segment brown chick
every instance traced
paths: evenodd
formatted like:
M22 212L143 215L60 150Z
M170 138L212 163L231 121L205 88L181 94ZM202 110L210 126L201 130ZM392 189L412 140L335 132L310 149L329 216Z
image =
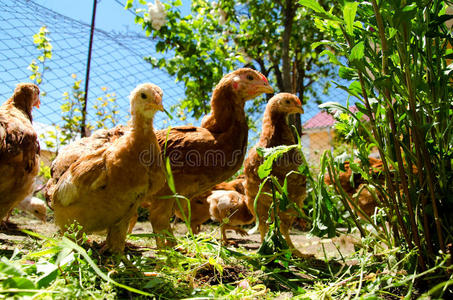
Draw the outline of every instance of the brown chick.
M47 212L47 207L46 203L42 200L38 198L31 195L30 195L20 202L17 206L18 209L25 211L33 215L38 219L45 223L46 222Z
M159 145L153 129L153 118L157 110L163 110L161 89L154 84L147 83L137 86L130 94L132 120L129 129L120 137L95 150L85 149L85 153L69 166L66 171L58 173L62 175L48 184L46 193L50 198L54 212L56 224L62 229L76 221L83 226L83 231L89 233L107 230L106 244L103 249L115 253L120 253L124 250L125 240L129 222L146 193L154 193L164 185L165 178Z
M248 136L248 126L244 108L245 102L265 93L273 92L265 76L259 72L248 68L242 68L228 74L223 77L214 90L211 99L211 114L204 117L202 121L201 127L189 126L174 127L167 130L160 130L156 132L157 137L166 157L170 160L172 172L177 193L190 199L211 189L215 185L224 181L231 177L241 168L246 151ZM171 233L170 218L174 212L174 198L162 200L159 196L168 196L173 194L167 184L156 195L147 197L146 201L150 203L150 219L155 233ZM162 246L165 241L157 239L158 246ZM185 201L179 200L182 205L186 206Z
M83 156L93 152L104 147L109 143L111 143L116 140L126 132L127 130L121 126L119 126L109 130L98 130L89 137L83 138L75 141L68 145L67 145L60 150L56 158L52 161L51 170L51 177L48 181L43 191L47 202L50 206L51 199L50 198L58 181L69 168L73 164Z
M191 208L191 229L194 234L198 234L201 229L201 225L207 221L211 218L210 212L210 205L207 200L207 199L213 192L218 190L235 191L240 194L245 195L245 191L244 186L245 179L241 176L231 181L227 182L223 182L215 185L213 189L192 198L190 202ZM180 210L176 209L176 216L183 220L184 218ZM187 215L187 210L185 212Z
M339 173L340 184L343 189L365 214L369 216L373 215L377 206L377 203L375 199L367 188L367 183L359 173L353 173L348 160L344 164L345 171ZM381 160L369 156L370 171L376 177L380 177L379 173L383 170L383 164ZM331 185L332 181L329 175L325 175L324 181L327 185ZM361 218L365 218L363 214L359 211L356 212ZM348 202L351 209L356 210L352 203ZM376 194L380 197L379 193ZM358 164L360 161L356 161Z
M249 234L247 232L238 226L252 223L254 221L254 217L247 207L245 200L245 195L233 190L214 190L207 199L209 206L209 211L211 219L221 223L221 234L223 243L227 244L228 240L226 234L226 230L229 229L234 230L236 233L244 236Z
M254 203L260 185L262 181L258 175L258 169L263 162L263 158L257 153L256 148L270 148L282 145L294 145L296 141L288 124L288 115L298 113L303 113L301 102L295 95L287 93L280 93L269 100L264 113L262 129L259 141L250 151L248 156L244 164L246 199L247 205L250 211L255 214ZM283 185L286 175L292 171L297 171L299 166L303 162L297 149L285 153L281 158L274 162L271 174L278 178L279 182ZM263 189L257 201L257 209L256 213L259 221L259 229L261 237L262 243L268 230L267 222L269 209L272 203L272 197L264 193L271 193L271 187L268 183ZM294 203L301 209L306 195L306 177L298 173L293 173L287 177L288 183L288 194L290 201ZM290 238L289 231L298 214L295 209L288 209L288 211L279 211L280 225L280 229L287 243L292 249L294 254L302 257L306 256L296 249Z
M2 178L0 181L0 221L4 218L10 210L32 192L33 188L34 179L39 170L39 158L40 150L37 135L32 125L32 108L40 106L39 93L39 89L35 84L25 83L21 83L15 88L13 96L4 103L0 108L0 173Z

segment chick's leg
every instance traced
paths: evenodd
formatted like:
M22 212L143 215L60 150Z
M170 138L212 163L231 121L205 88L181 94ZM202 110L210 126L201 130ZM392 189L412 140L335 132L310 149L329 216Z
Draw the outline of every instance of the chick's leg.
M281 216L280 217L280 229L283 236L291 250L294 255L301 258L311 258L315 256L311 254L304 254L296 248L296 247L293 243L290 236L290 230L294 221L296 218L295 216L286 214Z
M137 222L138 218L138 212L136 211L134 215L132 217L129 222L128 230L127 232L128 234L132 233L133 229L135 226Z
M248 236L248 232L242 228L238 226L231 226L230 230L231 229L233 230L237 233L235 234L238 234L242 236Z
M221 235L223 244L226 245L228 244L228 240L226 234L227 225L225 224L221 224L220 229L221 227Z
M225 244L229 243L228 239L226 236L226 230L228 229L233 230L237 233L235 234L239 234L242 236L246 236L248 235L247 231L246 231L238 226L231 225L227 224L223 224L222 223L221 228L222 239Z
M153 228L153 231L156 235L156 244L158 248L164 248L165 246L172 247L175 243L173 237L172 230L170 224L170 219L173 214L174 203L174 199L157 199L153 201L148 209L149 211L149 219Z
M267 223L269 211L270 206L266 205L263 203L258 203L257 208L257 218L259 222L259 226L258 227L260 232L261 240L261 244L264 240L267 232L269 228L269 227Z
M124 251L125 243L126 238L129 227L130 222L130 218L124 218L116 224L107 229L107 235L106 244L101 251L107 250L112 253L121 253Z
M202 225L198 224L191 223L191 229L193 234L198 234L200 232L201 226Z
M264 239L269 228L268 229L267 220L267 216L265 215L260 215L258 216L259 222L259 228L261 240L261 243L263 243Z

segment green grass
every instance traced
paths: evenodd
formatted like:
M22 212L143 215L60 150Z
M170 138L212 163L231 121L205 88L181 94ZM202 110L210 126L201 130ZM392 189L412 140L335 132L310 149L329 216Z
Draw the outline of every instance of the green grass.
M123 256L108 256L99 254L100 245L83 237L73 243L77 230L73 229L63 237L46 237L26 230L29 242L20 244L23 248L1 252L0 269L0 298L31 298L35 299L100 298L106 299L145 298L177 299L181 298L270 299L276 298L319 299L394 299L399 298L414 299L422 295L424 285L433 287L432 294L440 296L450 281L436 287L445 277L447 257L440 259L436 267L421 274L407 269L407 263L413 260L414 252L407 254L405 249L377 247L372 239L368 240L363 239L355 252L349 255L338 252L338 258L329 260L326 256L319 259L303 260L292 258L286 252L264 255L242 248L222 247L211 233L202 233L193 239L190 235L177 238L178 245L172 249L157 251L152 244L151 234L130 235L131 243ZM139 244L144 246L130 246Z

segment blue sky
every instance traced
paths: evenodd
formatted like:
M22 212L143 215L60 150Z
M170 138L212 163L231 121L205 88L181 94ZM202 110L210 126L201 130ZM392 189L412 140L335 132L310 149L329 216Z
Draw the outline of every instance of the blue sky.
M134 24L134 18L131 13L123 9L126 2L126 0L98 0L96 18L96 27L108 31L129 31L142 32L139 25ZM74 19L82 21L86 23L91 23L91 19L93 6L93 0L35 0L35 2L41 5ZM190 12L190 0L183 0L183 7L180 7L184 15Z
M9 96L17 82L29 81L30 72L27 68L33 58L39 55L31 37L44 25L48 26L54 48L53 52L54 56L48 64L50 70L45 74L42 89L48 93L40 109L35 115L35 120L46 124L61 123L61 115L60 108L63 92L70 91L72 84L71 74L76 74L78 79L84 79L87 48L93 5L93 0L19 0L3 0L3 8L0 12L0 64L0 94L4 100ZM121 123L125 122L129 110L127 96L131 89L140 82L151 81L161 86L164 91L164 105L168 108L171 104L175 104L185 96L182 84L178 84L162 70L151 70L150 66L143 62L143 56L155 55L151 39L145 37L140 25L134 24L134 14L124 9L125 0L100 0L97 5L96 28L103 31L95 34L92 67L88 99L91 104L95 98L102 94L99 87L106 86L118 94L118 100L122 102L121 113ZM176 119L169 121L163 115L155 121L157 129L186 123L199 124L199 120L188 119L184 121ZM304 122L318 111L316 103L311 103L305 107ZM121 33L131 32L144 38L125 40L123 36L108 33ZM190 0L183 0L182 15L190 13ZM134 51L123 55L124 48L115 47L120 43ZM57 16L53 13L48 13L47 9L81 22L68 21L65 17ZM123 77L116 77L119 73L123 73ZM32 3L36 3L43 7L38 7ZM332 100L332 96L325 99Z
M1 5L0 16L0 93L2 99L7 99L18 82L30 82L31 71L26 68L40 54L33 42L33 36L41 26L47 26L52 47L52 59L46 62L48 70L44 72L43 82L39 87L48 94L43 97L41 108L34 112L34 120L46 124L62 124L60 106L63 102L63 92L70 92L73 81L70 74L76 74L78 79L82 79L81 89L84 89L85 67L93 5L93 0L70 1L66 0L3 0ZM104 93L99 88L106 86L117 95L120 114L120 123L126 123L129 108L128 93L139 83L151 81L161 86L165 92L164 104L168 108L179 101L184 95L183 85L177 83L162 70L152 70L149 64L143 61L144 56L155 55L151 39L147 38L139 25L135 24L133 14L124 9L125 0L102 0L97 3L96 28L102 31L95 34L94 38L92 66L88 99L89 103L89 113L92 117L95 112L92 107L95 99ZM177 119L170 122L163 113L157 116L156 126L161 129L170 125L180 125L181 121ZM190 12L190 1L186 0L181 8L183 15ZM126 39L120 34L132 33L143 38ZM196 120L186 120L188 124Z

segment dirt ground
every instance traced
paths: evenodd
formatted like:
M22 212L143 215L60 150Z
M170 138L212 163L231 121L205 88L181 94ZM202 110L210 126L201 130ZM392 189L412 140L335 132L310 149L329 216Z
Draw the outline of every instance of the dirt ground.
M10 223L6 229L4 227L0 232L0 251L4 252L13 250L15 248L26 249L28 245L35 243L34 239L21 231L23 229L29 230L48 237L53 237L58 236L58 229L54 224L52 220L52 216L48 216L48 222L44 223L22 212L19 212L10 217ZM321 239L308 234L293 228L291 236L293 242L300 251L305 254L313 254L316 258L324 260L326 255L328 259L344 257L353 252L354 252L354 243L359 242L356 236L346 234L330 239ZM260 237L258 232L247 236L241 236L232 231L228 231L227 235L234 244L232 247L242 247L251 251L255 251L259 248L260 242ZM127 241L131 246L155 248L154 240L150 238L145 238L129 237ZM218 225L214 223L202 225L202 233L220 239L220 233ZM149 222L138 222L134 228L133 234L145 234L152 233L152 228ZM174 233L178 236L184 235L187 231L185 225L180 222L174 223ZM106 238L101 235L90 235L89 238L100 243ZM253 227L247 227L243 229L249 230Z

